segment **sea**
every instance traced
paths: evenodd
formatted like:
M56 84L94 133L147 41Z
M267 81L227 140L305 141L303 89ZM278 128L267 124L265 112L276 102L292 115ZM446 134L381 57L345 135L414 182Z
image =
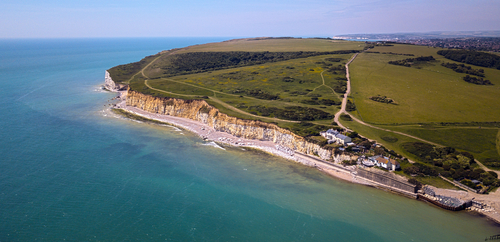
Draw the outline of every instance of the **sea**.
M118 117L107 111L116 94L101 90L106 70L117 65L138 61L145 56L169 49L225 40L230 38L119 38L89 39L0 39L0 241L303 241L480 241L500 233L500 227L479 216L466 212L452 212L418 201L374 188L349 183L326 175L314 169L258 151L217 145L203 140L187 131L166 125L147 124Z

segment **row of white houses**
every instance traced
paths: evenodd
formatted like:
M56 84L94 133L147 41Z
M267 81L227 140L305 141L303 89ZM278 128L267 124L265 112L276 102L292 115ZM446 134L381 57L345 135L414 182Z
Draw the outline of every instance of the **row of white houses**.
M334 142L344 145L349 145L352 141L353 140L349 137L342 134L338 131L337 130L329 129L330 130L320 132L321 137L322 136L328 140L328 143L336 143Z
M376 156L368 157L362 156L358 158L358 161L363 165L367 167L371 167L376 166L381 167L385 169L394 171L400 169L400 165L398 161L395 160L388 157L380 156Z

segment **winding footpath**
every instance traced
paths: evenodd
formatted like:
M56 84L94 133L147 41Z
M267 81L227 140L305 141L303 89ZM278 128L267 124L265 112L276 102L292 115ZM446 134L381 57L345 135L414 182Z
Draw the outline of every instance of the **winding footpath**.
M443 145L426 140L418 137L401 132L382 128L364 122L355 117L351 114L346 111L347 98L351 91L350 81L349 68L349 64L356 58L359 53L356 53L345 65L346 69L347 87L346 93L344 95L342 102L341 110L335 114L334 120L338 125L340 127L346 130L350 130L339 122L340 115L345 114L349 115L354 121L358 123L371 128L380 130L397 134L405 136L419 141L433 145L439 147L443 147ZM486 171L492 171L496 173L500 176L500 171L490 169L481 163L476 159L474 160L480 167ZM500 189L495 193L500 195Z
M349 130L339 122L339 118L341 114L346 113L346 107L348 95L350 94L351 89L350 84L349 67L348 67L351 62L356 58L359 53L357 53L346 63L345 67L346 69L347 87L345 95L344 93L344 98L343 98L340 111L335 114L334 121L342 128L346 130ZM347 113L347 114L351 116L351 115Z

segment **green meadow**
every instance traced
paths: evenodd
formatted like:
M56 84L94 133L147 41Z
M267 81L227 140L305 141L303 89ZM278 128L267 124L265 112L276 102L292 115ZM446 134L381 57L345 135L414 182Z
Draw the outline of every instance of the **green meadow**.
M139 65L124 65L122 73L129 73L129 79L123 83L130 83L130 88L143 93L161 97L172 97L184 99L203 99L228 115L244 119L257 120L275 123L284 128L290 129L300 135L316 135L320 130L337 127L332 122L333 116L340 109L341 97L346 90L345 64L354 52L361 51L364 47L364 43L318 39L281 39L244 39L193 46L177 50L166 51L143 60ZM211 52L228 53L229 56L236 52L253 52L260 54L268 52L286 53L319 53L303 58L296 58L280 61L262 61L256 64L239 66L224 66L223 60L213 59L216 65L218 60L222 67L203 71L183 70L185 74L165 76L163 67L170 63L181 64L186 61L193 61L198 63L196 59L177 59L184 54L194 52ZM128 69L138 68L135 74ZM122 70L115 68L116 72Z
M346 89L345 64L355 52L361 52L349 66L352 91L348 99L356 105L356 110L350 113L365 122L388 131L368 127L353 121L341 120L342 123L365 137L376 140L386 147L415 160L419 160L401 148L403 143L428 141L443 146L448 146L469 152L481 161L492 159L500 160L500 70L472 66L473 69L484 69L484 79L490 80L493 85L477 85L463 81L464 74L442 66L441 63L457 63L437 54L440 49L400 44L377 46L362 53L366 43L323 39L262 38L258 39L240 39L194 46L166 51L145 58L139 62L112 68L109 73L120 82L130 84L131 89L154 96L187 99L203 99L226 114L244 119L259 120L275 123L300 135L315 135L323 129L336 127L331 118L340 109L341 97ZM420 56L429 57L430 61L417 61ZM393 132L401 132L416 139Z
M436 53L439 49L420 46L406 45L396 45L392 46L378 46L368 51L377 53L361 53L350 66L351 84L352 91L350 96L358 109L350 113L365 122L382 128L401 132L421 138L444 146L448 146L470 152L481 161L491 158L500 160L498 149L499 145L498 135L500 124L500 70L467 65L476 68L484 69L485 79L490 80L493 85L477 85L465 82L462 78L466 75L441 66L443 62L457 63L441 56ZM433 56L435 60L424 63L416 64L411 67L387 64L391 61L402 60L409 58L409 54L416 56ZM366 133L368 137L377 138L379 130L374 130L342 121L349 126ZM388 104L374 101L369 98L380 95L393 99L396 104ZM390 148L404 152L399 148L400 142L393 144L385 144Z

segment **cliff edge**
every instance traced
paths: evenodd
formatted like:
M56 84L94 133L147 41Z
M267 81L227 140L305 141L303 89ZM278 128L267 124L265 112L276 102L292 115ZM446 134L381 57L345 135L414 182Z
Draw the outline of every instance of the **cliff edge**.
M332 156L331 150L324 149L320 146L307 141L302 137L295 134L290 131L273 124L252 120L245 120L229 116L223 113L203 100L184 100L172 98L149 96L129 89L127 94L126 105L139 108L147 112L186 118L205 124L215 129L216 131L225 132L238 137L257 140L270 141L298 152L312 155L316 155L325 160L331 160Z

